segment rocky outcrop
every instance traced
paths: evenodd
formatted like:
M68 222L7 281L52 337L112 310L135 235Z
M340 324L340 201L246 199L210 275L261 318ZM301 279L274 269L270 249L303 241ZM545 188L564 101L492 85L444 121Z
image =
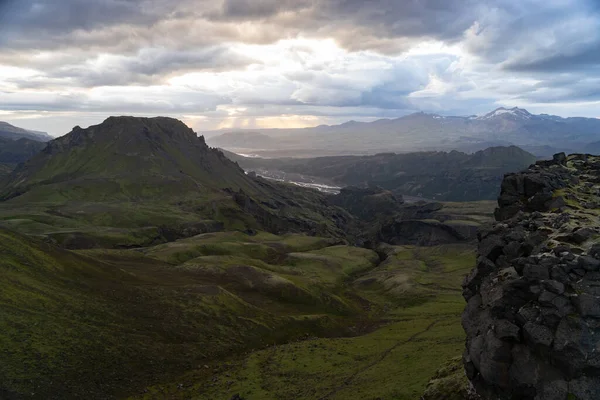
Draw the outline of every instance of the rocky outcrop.
M461 320L467 336L463 360L467 375L480 396L485 399L583 400L600 399L600 156L558 154L551 161L539 162L522 173L506 175L503 183L496 213L497 223L489 230L480 232L477 265L463 283L464 297L468 301Z
M360 219L371 221L381 215L391 215L399 213L402 205L404 201L401 195L395 195L391 192L378 187L363 188L350 186L341 189L339 194L330 197L329 202L333 205L343 208Z

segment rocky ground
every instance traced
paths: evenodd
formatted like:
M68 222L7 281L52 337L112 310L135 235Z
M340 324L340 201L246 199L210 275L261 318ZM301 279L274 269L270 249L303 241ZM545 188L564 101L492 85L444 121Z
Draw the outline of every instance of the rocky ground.
M509 174L505 177L496 215L497 223L488 231L480 232L477 265L464 282L464 296L468 303L463 314L462 322L467 335L464 363L467 375L482 398L498 399L579 400L600 398L600 156L557 154L552 161L539 162L522 173Z

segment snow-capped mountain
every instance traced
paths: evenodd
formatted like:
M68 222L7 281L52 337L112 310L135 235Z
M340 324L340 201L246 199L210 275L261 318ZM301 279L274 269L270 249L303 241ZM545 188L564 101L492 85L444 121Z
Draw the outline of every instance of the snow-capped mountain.
M526 110L516 107L509 109L501 107L489 113L475 119L483 121L498 118L509 118L517 120L526 120L530 119L534 116Z
M270 138L261 148L275 151L305 149L318 150L325 154L357 154L394 151L437 150L458 149L468 151L476 151L487 147L501 145L516 145L536 154L546 156L558 151L574 151L585 152L588 144L600 141L600 119L592 118L565 118L546 114L536 115L517 107L509 108L501 107L481 116L448 116L419 112L394 119L382 119L371 122L357 122L353 121L339 125L323 126L312 128L259 130ZM242 142L231 140L235 137L226 133L210 139L209 144L231 149L241 146Z

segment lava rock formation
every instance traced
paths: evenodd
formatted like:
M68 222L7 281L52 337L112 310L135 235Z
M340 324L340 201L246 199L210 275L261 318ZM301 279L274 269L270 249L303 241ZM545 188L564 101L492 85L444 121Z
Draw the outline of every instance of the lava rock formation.
M578 154L567 156L561 153L554 156L554 160L537 162L524 172L505 175L495 216L498 222L489 230L480 232L477 265L463 283L463 294L467 302L461 321L468 337L463 358L466 374L479 395L485 399L579 400L600 398L600 157Z

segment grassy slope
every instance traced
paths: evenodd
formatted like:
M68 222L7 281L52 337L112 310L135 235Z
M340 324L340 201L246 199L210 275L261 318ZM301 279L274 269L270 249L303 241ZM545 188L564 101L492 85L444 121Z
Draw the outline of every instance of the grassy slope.
M194 241L178 242L145 251L91 250L74 253L0 229L0 307L3 311L0 315L0 394L36 398L81 398L120 397L153 382L168 381L180 373L229 354L275 342L287 341L303 335L325 335L329 332L342 333L360 313L360 306L354 299L346 298L335 282L313 285L314 274L306 275L301 267L285 266L286 252L316 251L332 243L325 239L296 236L280 237L264 234L253 237L233 233L200 236ZM377 257L369 250L347 248L346 253L364 259L363 266L369 265ZM165 263L172 257L189 259L184 263ZM200 249L199 253L189 254L191 247ZM240 248L247 248L247 254L241 258ZM345 255L339 247L331 251ZM189 256L174 255L178 251Z
M237 393L250 400L290 398L297 399L417 399L422 394L428 381L445 361L460 354L464 345L464 336L460 323L460 314L464 306L460 290L460 281L474 264L474 250L466 244L431 248L407 247L389 247L383 250L389 254L388 259L377 267L359 271L344 280L351 291L361 296L364 310L381 323L367 327L357 324L354 337L334 338L307 337L284 345L271 345L238 358L234 358L201 367L179 378L174 384L154 387L138 398L153 399L163 398L186 399L228 399ZM326 250L336 252L335 247Z
M0 229L1 308L8 311L0 314L0 352L4 357L0 369L0 393L41 398L95 398L139 394L146 385L164 382L147 390L146 398L162 398L164 392L175 398L227 399L237 391L250 399L299 398L346 398L359 392L361 398L415 398L444 360L460 353L464 340L458 317L463 306L459 288L460 279L474 263L471 247L458 245L424 249L415 246L381 248L388 256L383 263L373 251L340 245L331 239L295 235L279 236L261 232L252 237L238 232L209 234L139 250L91 250L70 252Z
M322 195L315 192L271 183L246 176L243 170L217 150L208 148L202 139L180 121L168 118L110 117L101 124L84 129L76 127L71 133L50 142L47 147L0 181L0 221L0 225L23 233L51 236L58 244L70 247L89 247L89 243L97 247L126 246L144 246L174 238L155 232L159 229L178 232L180 236L190 236L189 224L204 225L208 219L213 227L220 223L221 229L192 229L191 234L205 231L262 228L276 233L284 231L307 232L332 236L344 236L332 216L344 212L327 205ZM80 241L86 246L76 246Z
M328 236L344 236L335 222L337 217L346 215L346 220L351 219L344 211L327 205L323 194L310 190L258 180L257 185L260 189L252 198L257 205L254 209L245 209L243 204L237 203L228 192L220 191L185 193L174 199L148 199L133 201L121 199L71 200L78 187L68 187L66 196L61 190L53 191L45 201L30 201L28 194L0 203L0 226L27 234L49 237L58 244L70 248L105 247L132 247L147 246L196 233L226 230L267 229L275 232L284 231L299 232L303 231ZM266 197L262 192L271 194Z
M60 192L61 199L106 200L136 200L148 198L170 198L176 193L180 196L192 192L209 192L226 187L251 191L259 191L252 181L247 178L241 170L217 151L208 148L202 139L196 137L195 133L181 122L171 118L151 118L111 117L100 124L86 129L74 128L72 132L51 142L46 149L15 170L1 192L8 198L20 193L23 201L44 201L56 197L56 192Z

